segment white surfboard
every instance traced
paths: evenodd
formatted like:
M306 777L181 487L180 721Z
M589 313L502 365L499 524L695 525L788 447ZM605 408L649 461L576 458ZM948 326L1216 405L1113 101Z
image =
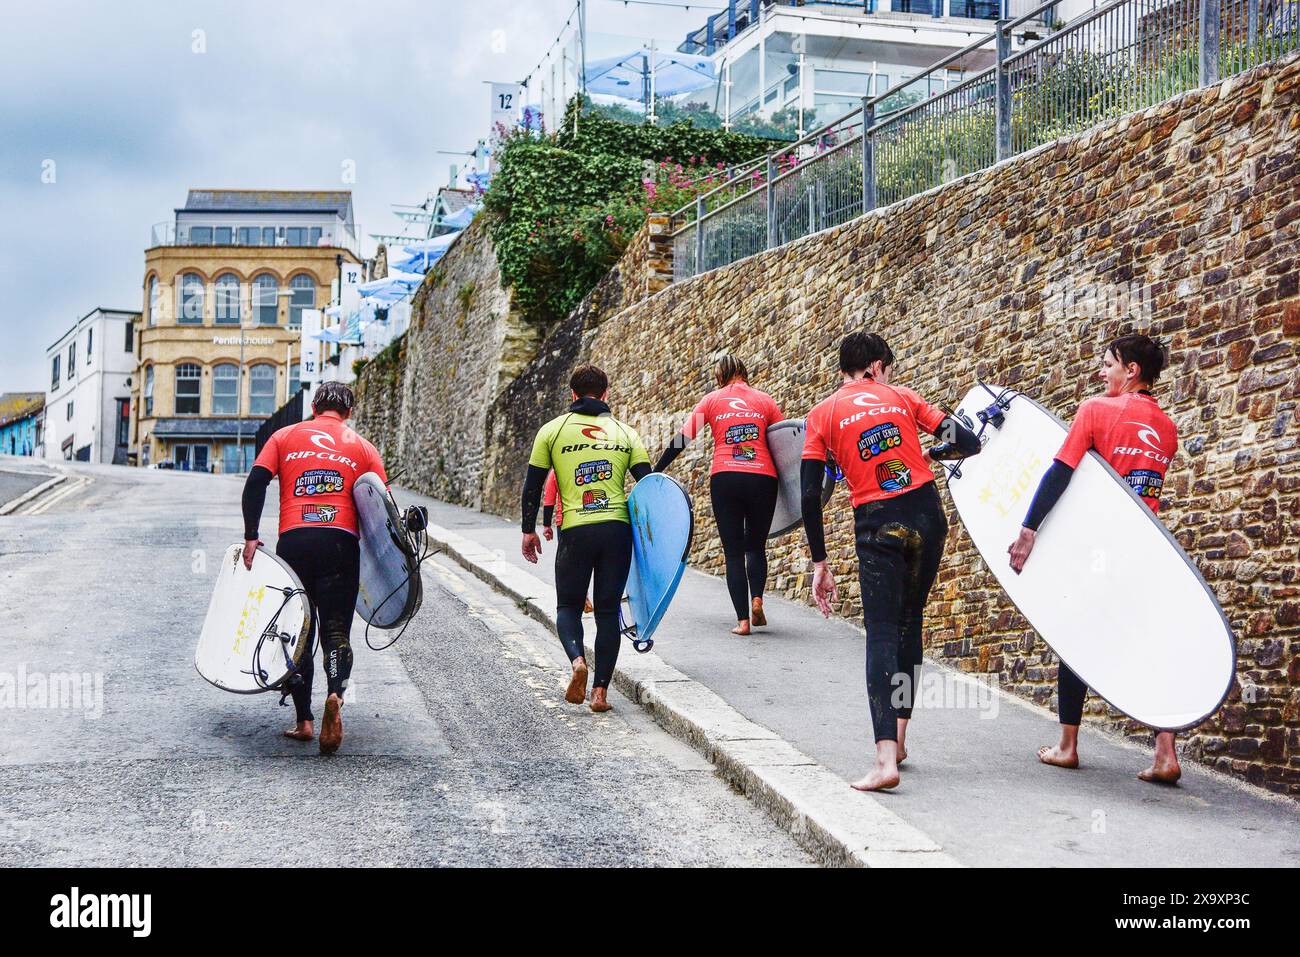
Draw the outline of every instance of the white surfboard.
M374 472L367 472L358 477L352 491L357 510L360 544L360 573L356 611L366 621L377 628L393 629L405 623L418 611L422 601L422 581L418 571L418 559L408 540L406 527L395 503L386 486Z
M211 601L195 654L195 667L201 676L215 686L234 693L251 694L273 689L298 665L307 649L313 610L294 571L270 551L259 547L250 570L245 568L242 558L243 544L233 544L223 554Z
M1017 537L1039 483L1066 438L1067 425L1028 397L1007 390L1002 424L984 424L981 453L962 462L957 477L949 476L947 485L965 529L1004 590L1045 641L1091 689L1123 713L1157 730L1181 730L1198 724L1215 711L1227 695L1235 674L1235 640L1226 617L1203 577L1156 515L1095 451L1078 464L1068 488L1039 529L1033 552L1019 576L1010 568L1007 549ZM957 410L980 429L980 415L1004 389L977 385L967 393Z
M774 538L799 528L802 523L801 506L801 476L802 454L805 437L805 420L784 420L769 427L766 432L766 441L778 476L778 495L769 537ZM834 490L835 480L828 476L824 479L823 506L829 500Z

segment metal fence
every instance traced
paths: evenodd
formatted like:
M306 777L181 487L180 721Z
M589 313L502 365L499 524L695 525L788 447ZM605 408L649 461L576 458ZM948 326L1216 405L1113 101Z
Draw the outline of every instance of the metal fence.
M1300 47L1300 0L1115 0L1018 51L1011 52L1013 31L1055 5L1048 2L1013 20L1000 20L995 30L934 64L924 73L864 101L860 108L789 146L738 169L727 181L674 213L674 278L685 278L848 221L879 206L892 204L1007 158L1261 64ZM996 51L995 65L940 93L886 113L885 108L907 101L907 87L931 87L930 78L973 51L992 43Z

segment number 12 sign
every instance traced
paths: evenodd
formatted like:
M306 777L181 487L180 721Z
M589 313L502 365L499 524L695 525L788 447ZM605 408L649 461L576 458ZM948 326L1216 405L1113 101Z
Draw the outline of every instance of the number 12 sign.
M517 125L521 102L520 88L518 84L510 83L490 83L491 95L490 120L494 132L498 123L508 130L512 129Z

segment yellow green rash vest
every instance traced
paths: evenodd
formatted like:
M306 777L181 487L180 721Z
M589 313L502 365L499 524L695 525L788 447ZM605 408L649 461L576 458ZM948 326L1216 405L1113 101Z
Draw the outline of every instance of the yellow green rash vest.
M546 423L537 433L529 461L530 465L555 471L562 505L562 527L566 529L612 520L629 522L624 475L636 464L650 462L638 433L606 412L595 412L595 408L604 404L588 400L591 404L575 403L575 408L592 408L592 413L570 411Z

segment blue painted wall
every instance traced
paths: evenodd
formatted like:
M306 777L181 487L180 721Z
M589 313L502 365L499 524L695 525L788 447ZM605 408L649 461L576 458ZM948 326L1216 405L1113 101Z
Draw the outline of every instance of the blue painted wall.
M0 454L30 455L34 454L36 439L36 416L32 415L0 426Z

